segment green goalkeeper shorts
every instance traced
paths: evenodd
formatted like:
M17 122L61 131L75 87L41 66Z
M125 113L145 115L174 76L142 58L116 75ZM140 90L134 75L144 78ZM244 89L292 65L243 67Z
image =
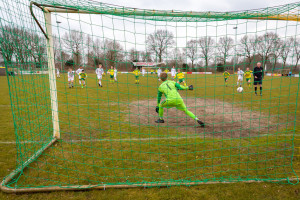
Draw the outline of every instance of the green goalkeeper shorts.
M110 75L110 78L113 79L114 77L114 75Z
M136 80L140 79L139 78L139 76L135 76Z
M250 82L249 81L251 82L251 78L246 78L246 82Z
M178 79L179 83L181 83L185 81L184 77L183 79L179 79L179 81Z
M187 109L185 104L184 103L182 99L177 99L173 100L166 100L161 103L161 107L164 108L172 108L174 107L178 109L178 110L185 111Z

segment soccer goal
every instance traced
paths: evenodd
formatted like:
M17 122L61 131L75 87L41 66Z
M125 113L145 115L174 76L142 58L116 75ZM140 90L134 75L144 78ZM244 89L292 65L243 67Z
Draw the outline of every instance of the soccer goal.
M259 9L229 12L161 10L132 8L85 0L78 1L66 0L0 0L0 46L6 69L13 68L19 71L47 69L48 73L32 74L21 73L16 76L7 76L15 134L17 152L15 169L2 180L1 189L5 192L22 192L168 186L183 185L187 186L210 183L254 182L264 181L294 184L298 183L297 171L294 167L294 156L299 153L294 143L297 139L296 124L299 88L299 77L264 76L279 68L289 69L295 73L299 73L300 59L299 15L300 3L295 3ZM162 72L159 76L142 76L132 63L164 63L172 74L172 79ZM244 89L237 93L237 86Z

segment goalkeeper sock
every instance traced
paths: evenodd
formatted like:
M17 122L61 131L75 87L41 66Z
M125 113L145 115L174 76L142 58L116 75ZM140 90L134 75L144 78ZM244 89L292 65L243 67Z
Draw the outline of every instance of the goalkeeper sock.
M164 109L163 108L159 106L159 118L162 119L163 119L164 111Z
M257 87L255 87L255 94L257 94Z

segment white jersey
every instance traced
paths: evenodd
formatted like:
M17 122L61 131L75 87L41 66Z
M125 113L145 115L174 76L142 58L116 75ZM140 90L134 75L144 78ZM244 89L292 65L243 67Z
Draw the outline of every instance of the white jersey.
M104 72L103 68L97 68L95 71L95 73L98 75L96 76L101 76L105 73Z
M57 74L59 74L60 73L58 67L57 70Z
M174 76L176 75L176 70L177 69L173 68L171 70L171 75Z
M76 74L79 75L82 71L83 69L80 68L76 70Z
M239 78L242 77L243 77L244 73L242 70L239 70L237 73Z
M142 73L143 75L147 72L146 71L145 69L142 69Z
M70 81L74 80L74 78L75 72L73 71L69 72L71 71L68 71L68 81Z
M162 70L160 69L158 69L157 72L157 74L161 74Z
M68 78L74 78L74 76L75 72L73 71L69 72L71 71L68 71Z
M241 70L240 69L237 73L238 77L239 80L243 80L243 78L244 72Z
M118 76L117 75L117 69L115 69L114 72L114 77Z

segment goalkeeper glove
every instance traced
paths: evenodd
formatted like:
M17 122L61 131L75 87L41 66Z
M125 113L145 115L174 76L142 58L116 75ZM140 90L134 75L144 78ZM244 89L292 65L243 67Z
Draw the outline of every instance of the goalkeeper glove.
M191 85L187 88L189 88L189 90L193 90L193 85Z
M156 110L156 112L159 113L159 107L157 105Z

